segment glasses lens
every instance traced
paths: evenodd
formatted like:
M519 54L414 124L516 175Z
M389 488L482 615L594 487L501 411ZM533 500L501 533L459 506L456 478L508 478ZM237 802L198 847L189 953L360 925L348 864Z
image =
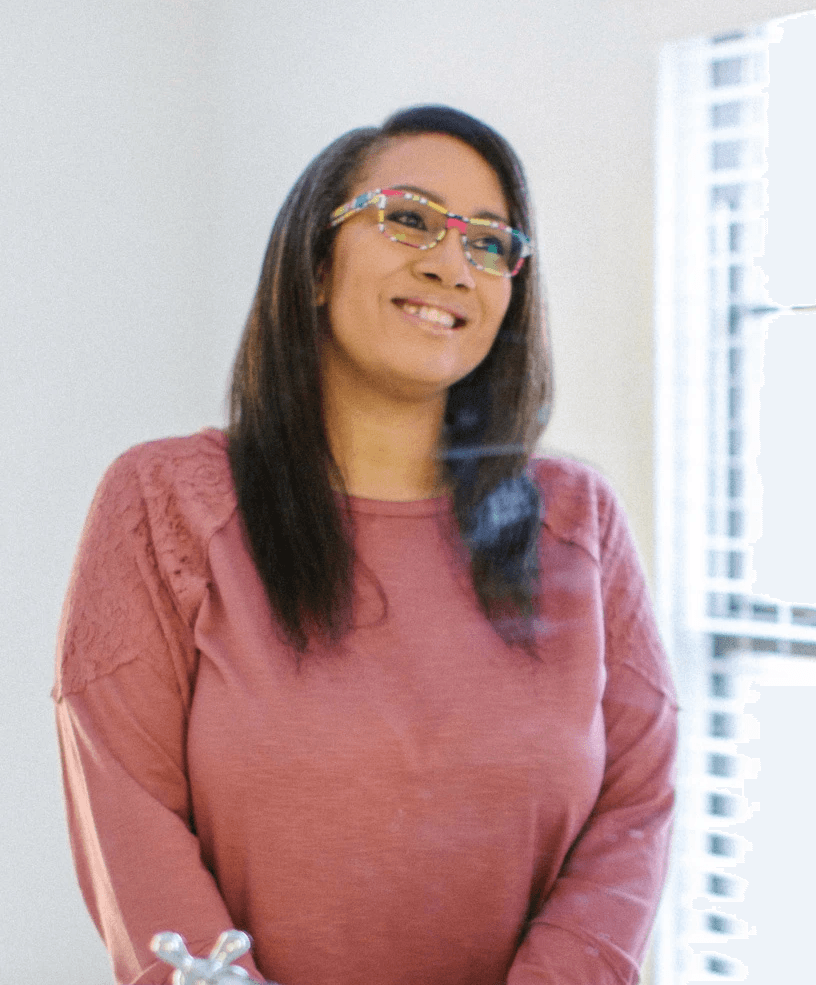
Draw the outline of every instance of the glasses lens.
M440 238L446 226L446 216L425 203L400 196L387 196L385 207L383 211L385 232L391 239L416 247L430 246Z
M392 240L419 248L432 246L442 238L447 228L447 215L430 205L401 195L387 195L383 212L383 231ZM503 275L514 274L525 252L525 242L515 230L494 227L488 220L472 220L467 223L466 248L472 262L486 271Z
M523 255L523 242L519 235L512 230L492 227L488 224L473 220L468 223L467 232L467 244L468 250L476 264L488 271L503 274L509 274L515 271Z

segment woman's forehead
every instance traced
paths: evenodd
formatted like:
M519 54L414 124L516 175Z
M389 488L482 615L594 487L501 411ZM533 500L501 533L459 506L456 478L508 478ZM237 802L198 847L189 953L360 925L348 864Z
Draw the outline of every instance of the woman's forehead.
M418 189L451 211L466 215L490 212L507 217L509 210L499 178L490 164L471 146L456 138L445 134L406 134L395 137L370 157L352 191L353 196L372 189L397 186Z

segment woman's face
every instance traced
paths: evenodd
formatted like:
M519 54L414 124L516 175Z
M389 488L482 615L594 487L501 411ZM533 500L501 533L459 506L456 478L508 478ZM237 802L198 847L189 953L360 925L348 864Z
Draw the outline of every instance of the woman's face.
M391 241L378 230L376 208L368 208L342 222L334 241L330 267L323 280L320 301L326 304L330 331L323 352L324 382L347 387L358 396L375 391L405 400L443 399L448 388L469 373L488 355L511 299L511 280L476 269L466 258L459 233L452 228L438 245L425 251ZM468 145L447 135L423 134L396 138L369 162L360 180L351 188L349 199L373 189L406 186L462 216L473 217L489 212L509 223L509 210L497 175L482 157Z

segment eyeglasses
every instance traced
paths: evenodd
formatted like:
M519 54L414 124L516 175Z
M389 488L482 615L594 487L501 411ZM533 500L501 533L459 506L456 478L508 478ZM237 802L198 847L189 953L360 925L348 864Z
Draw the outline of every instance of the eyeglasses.
M499 221L479 218L467 218L448 211L442 206L418 194L397 189L378 189L361 194L332 212L330 227L335 227L351 216L369 207L376 207L378 211L378 229L390 240L418 249L427 250L439 244L452 227L461 234L464 252L469 262L478 269L494 275L512 277L518 273L524 261L532 252L531 240L523 233Z

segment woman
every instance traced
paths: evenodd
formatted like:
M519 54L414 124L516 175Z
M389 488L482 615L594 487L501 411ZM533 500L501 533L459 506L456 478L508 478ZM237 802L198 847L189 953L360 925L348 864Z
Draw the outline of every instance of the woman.
M114 464L100 487L84 532L63 618L56 695L72 844L82 890L123 983L168 980L147 946L156 931L180 931L193 953L206 954L222 930L238 926L255 939L243 965L254 978L296 985L427 982L442 985L635 982L662 884L670 822L676 707L640 568L622 513L602 479L571 461L529 460L550 400L529 202L521 166L506 142L483 123L445 107L418 107L341 138L315 159L295 186L276 221L234 372L230 429L135 447Z

